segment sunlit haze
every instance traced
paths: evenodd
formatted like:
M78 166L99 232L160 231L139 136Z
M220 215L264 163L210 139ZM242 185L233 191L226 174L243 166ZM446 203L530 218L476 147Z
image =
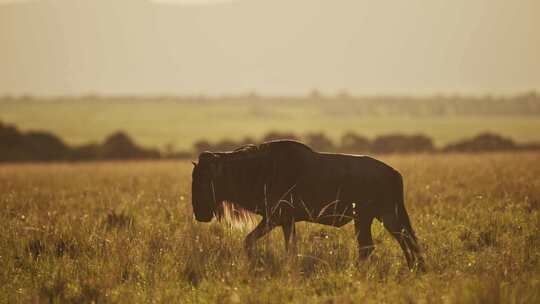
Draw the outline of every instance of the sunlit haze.
M0 95L23 95L138 94L152 95L231 94L254 92L265 94L303 94L315 88L329 94L345 91L356 94L424 94L449 93L482 94L486 93L507 94L540 89L540 2L536 0L508 1L504 0L410 1L241 0L237 1L185 0L146 1L142 0L45 0L41 1L0 1Z

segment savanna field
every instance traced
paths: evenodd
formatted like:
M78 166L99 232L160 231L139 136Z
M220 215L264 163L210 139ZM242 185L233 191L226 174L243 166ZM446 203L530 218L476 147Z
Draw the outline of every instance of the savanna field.
M540 153L502 153L497 154L441 154L378 157L400 171L405 179L406 205L425 257L428 271L424 274L410 272L398 245L376 220L372 228L376 245L374 253L366 263L356 264L357 249L352 223L340 229L313 224L297 224L299 239L298 257L284 254L282 232L277 228L267 237L259 241L255 258L248 259L243 250L243 238L254 225L223 222L197 223L192 216L191 197L191 163L181 161L72 163L52 164L2 164L0 170L0 303L56 302L176 303L540 303Z

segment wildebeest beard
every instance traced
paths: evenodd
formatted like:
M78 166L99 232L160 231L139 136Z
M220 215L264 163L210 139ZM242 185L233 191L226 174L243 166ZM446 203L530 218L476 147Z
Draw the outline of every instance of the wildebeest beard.
M254 214L264 211L264 203L267 202L266 191L271 184L272 172L271 162L269 162L268 155L265 151L257 146L249 145L240 148L232 152L220 152L214 153L206 152L202 154L199 160L199 164L206 163L211 169L212 178L210 182L210 189L212 193L213 205L215 209L214 214L218 220L222 219L240 221L252 221Z

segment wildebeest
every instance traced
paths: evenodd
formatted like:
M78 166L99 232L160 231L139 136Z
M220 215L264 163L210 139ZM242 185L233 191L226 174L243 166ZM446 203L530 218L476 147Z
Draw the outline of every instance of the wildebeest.
M354 220L355 230L359 248L359 259L366 259L372 252L374 248L371 232L371 224L375 218L383 222L384 226L398 242L403 251L410 268L424 269L424 263L404 203L403 183L401 174L383 162L367 156L315 152L307 146L299 142L286 140L268 142L258 145L247 145L230 152L204 152L199 155L198 163L194 163L192 178L192 199L193 209L196 220L207 223L219 215L224 201L231 202L238 207L262 216L262 220L245 239L246 250L250 253L256 241L277 226L282 226L287 250L295 240L295 222L305 221L340 227Z

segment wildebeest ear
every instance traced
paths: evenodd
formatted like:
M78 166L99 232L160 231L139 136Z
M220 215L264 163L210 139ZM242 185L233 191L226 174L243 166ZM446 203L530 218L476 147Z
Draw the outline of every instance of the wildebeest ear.
M197 163L193 161L192 162L193 166L196 167L197 165Z
M199 155L199 161L210 161L216 158L215 154L211 152L207 151L203 152Z

